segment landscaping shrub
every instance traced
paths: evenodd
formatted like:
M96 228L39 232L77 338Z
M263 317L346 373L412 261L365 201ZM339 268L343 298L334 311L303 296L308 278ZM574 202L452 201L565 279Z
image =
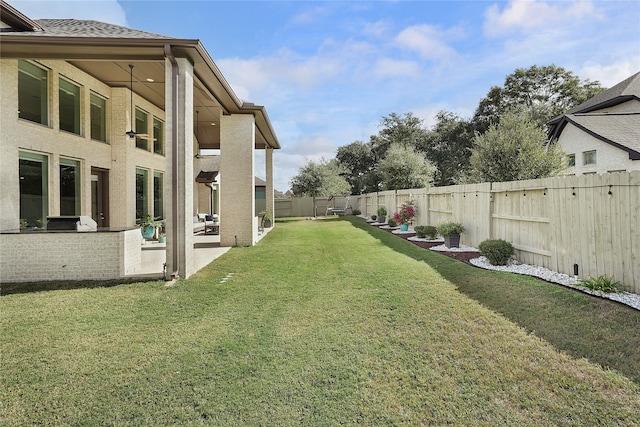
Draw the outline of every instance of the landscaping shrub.
M479 248L482 255L486 257L492 265L506 265L511 257L514 255L514 248L511 243L508 242L501 239L490 240L486 240L480 243Z
M352 210L352 214L357 216L361 214L361 211L357 209L353 209L355 210Z
M389 227L396 227L397 225L396 221L392 218L390 218L387 223Z
M579 285L588 288L592 290L597 290L608 293L613 292L618 292L618 288L620 285L620 281L615 281L613 276L609 277L604 275L602 275L596 278L590 276L588 279L582 279L579 281Z
M435 226L424 226L424 233L428 239L433 240L435 240L438 234L437 229Z
M461 234L466 230L462 224L454 222L444 222L439 224L437 228L437 233L444 237L451 234Z
M426 234L424 230L425 228L426 227L422 225L418 225L414 227L414 229L418 238L425 238L426 236Z
M378 217L374 214L375 215L371 215L371 219L375 221L377 218Z

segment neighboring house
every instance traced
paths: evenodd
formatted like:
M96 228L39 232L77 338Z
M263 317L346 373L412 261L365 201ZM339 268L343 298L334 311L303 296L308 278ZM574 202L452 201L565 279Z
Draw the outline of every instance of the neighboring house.
M561 116L548 122L550 141L559 143L567 156L568 168L567 173L577 175L593 173L601 174L611 172L640 170L640 72L577 106Z
M165 220L167 235L167 273L185 278L193 273L193 216L199 213L220 214L220 245L226 246L255 244L259 221L255 213L255 150L265 150L265 207L273 211L273 149L281 148L264 107L239 100L199 40L179 39L100 22L68 19L32 20L5 2L0 0L0 281L79 279L107 279L135 275L139 261L140 231L135 229L137 219L148 214ZM98 223L98 233L24 232L45 227L48 217L77 216L91 217ZM81 251L85 241L88 249L83 266L59 259L65 251ZM98 265L110 259L114 266L100 270ZM201 150L217 155L201 156Z

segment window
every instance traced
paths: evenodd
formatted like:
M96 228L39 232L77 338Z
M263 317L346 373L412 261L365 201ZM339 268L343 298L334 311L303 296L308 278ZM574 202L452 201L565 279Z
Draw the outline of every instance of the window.
M164 219L163 204L163 172L154 172L153 190L154 192L154 217L157 219Z
M140 219L143 218L149 214L148 209L148 170L136 168L136 218Z
M59 167L60 171L60 215L80 215L81 194L80 187L81 182L80 173L80 162L76 160L66 159L61 158Z
M592 150L592 151L583 152L583 165L595 165L596 163L596 150Z
M148 134L147 123L148 118L147 113L141 110L136 108L135 115L135 130L137 134ZM147 139L139 138L141 137L136 137L136 147L141 149L148 150L148 146Z
M154 153L164 155L164 135L163 122L160 120L154 117L153 122L153 132L154 144L153 142L154 149Z
M64 79L60 78L59 81L59 123L60 129L69 132L80 135L81 134L80 123L80 87Z
M106 100L98 95L92 93L90 96L90 119L91 139L106 142Z
M21 222L30 228L36 227L40 228L44 226L45 220L48 214L48 156L24 152L19 152L19 180L20 202L20 216Z
M570 167L574 167L575 165L575 154L569 154L567 157L567 165Z
M19 70L18 81L18 98L19 118L46 125L48 125L48 71L23 60L19 60L18 65Z

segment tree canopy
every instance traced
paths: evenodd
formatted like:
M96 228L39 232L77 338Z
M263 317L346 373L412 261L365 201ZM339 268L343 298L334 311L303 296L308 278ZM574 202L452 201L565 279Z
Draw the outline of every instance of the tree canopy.
M436 169L434 165L430 162L421 154L417 152L411 147L394 143L388 149L385 158L379 162L379 167L383 180L385 190L390 190L426 187L432 180Z
M483 134L476 133L470 159L470 170L465 178L465 182L495 182L542 178L556 175L564 169L564 155L557 144L546 145L546 134L532 121L527 113L520 109L515 109L502 116L499 123L491 125L487 132Z
M298 174L291 179L290 183L293 193L298 196L321 197L325 197L335 195L343 195L350 194L350 186L343 176L344 170L337 164L336 160L326 161L322 159L319 163L309 161L305 166L300 169Z

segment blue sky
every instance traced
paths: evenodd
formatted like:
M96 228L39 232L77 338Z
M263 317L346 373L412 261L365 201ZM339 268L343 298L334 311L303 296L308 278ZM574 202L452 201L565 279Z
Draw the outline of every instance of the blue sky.
M505 77L517 68L555 64L570 70L582 79L598 80L607 88L640 70L640 1L544 1L540 0L496 1L176 1L141 0L135 1L54 1L8 0L11 4L31 18L69 18L98 20L179 38L200 39L239 97L266 107L282 147L274 156L276 190L287 191L290 178L308 161L333 158L337 148L357 140L368 141L370 135L378 133L381 116L410 112L423 119L426 127L433 125L435 113L444 109L469 118L481 99L493 85L502 85ZM263 160L257 159L258 175L263 174Z

